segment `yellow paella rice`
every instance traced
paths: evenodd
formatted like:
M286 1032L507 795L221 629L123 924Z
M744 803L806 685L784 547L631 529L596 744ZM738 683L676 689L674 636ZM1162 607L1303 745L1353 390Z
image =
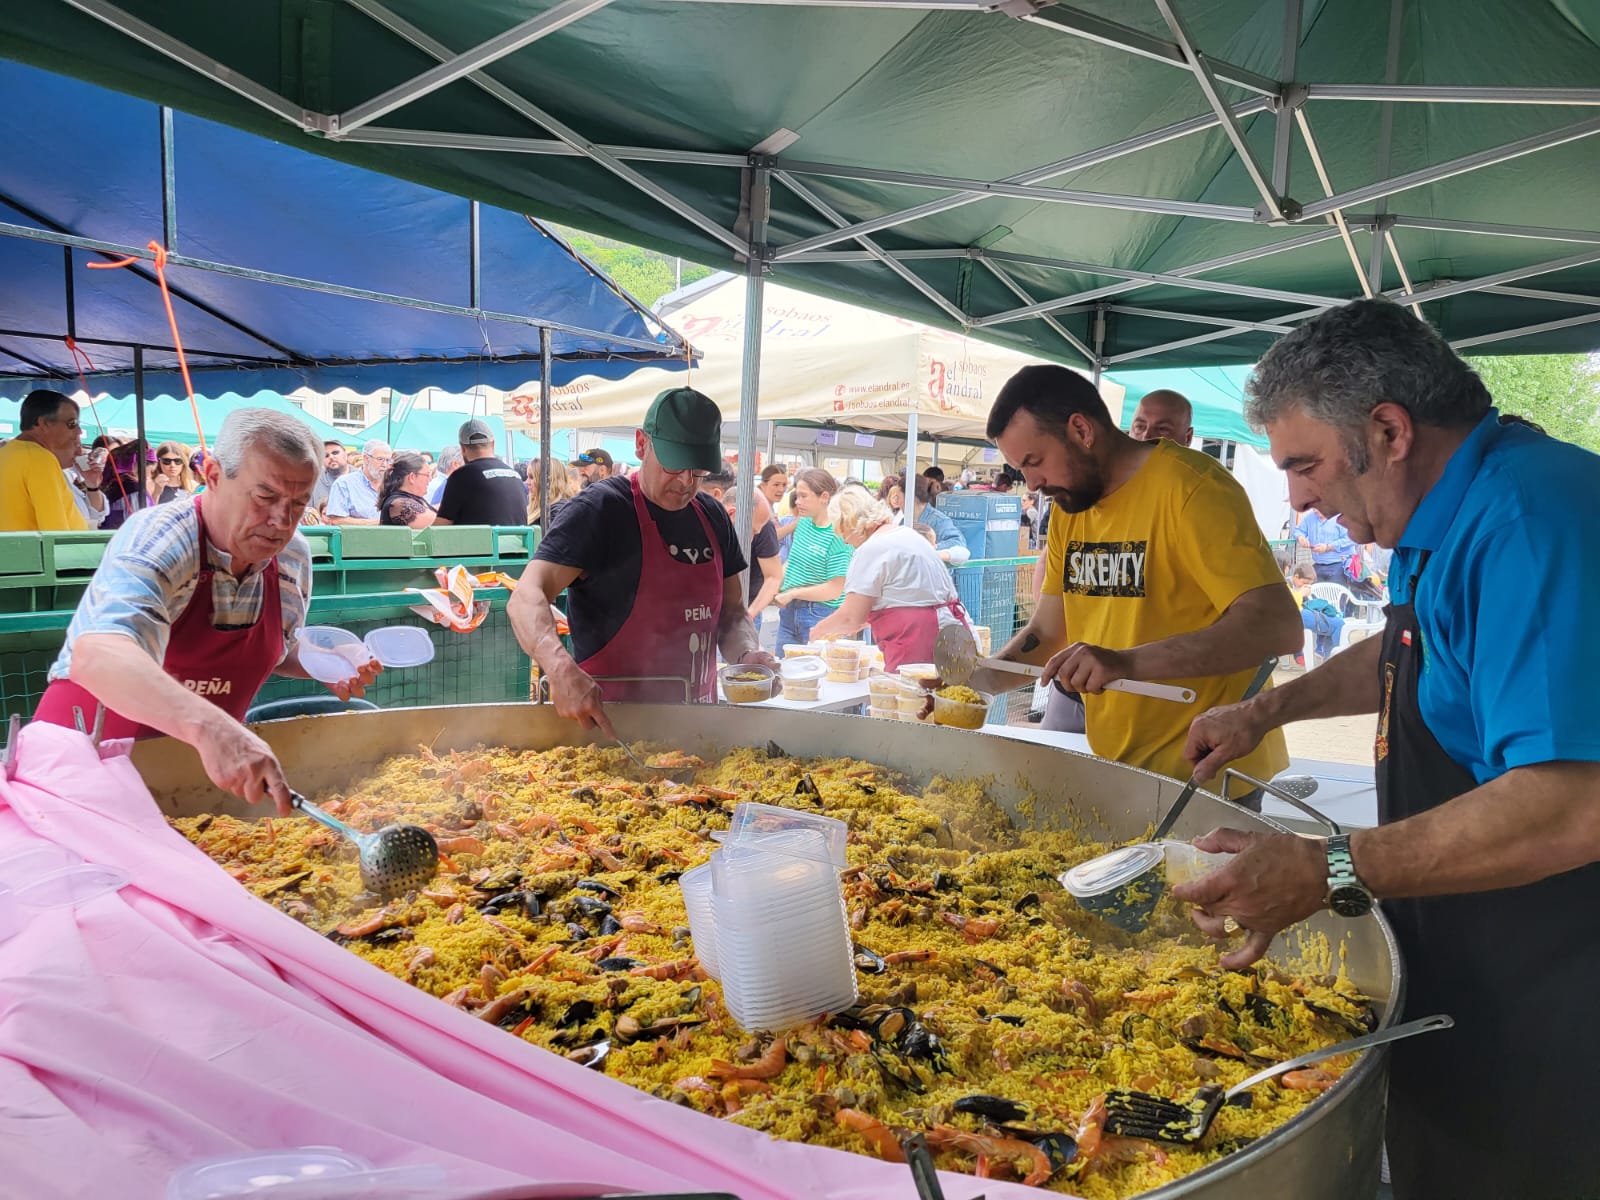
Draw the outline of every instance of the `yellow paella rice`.
M941 1167L1015 1178L1099 1200L1120 1200L1182 1176L1264 1135L1297 1113L1352 1063L1338 1060L1254 1089L1249 1107L1224 1106L1199 1144L1181 1147L1103 1134L1104 1093L1123 1086L1184 1100L1203 1084L1231 1085L1256 1069L1373 1027L1374 1008L1324 959L1316 968L1224 971L1173 901L1163 899L1147 932L1129 936L1081 910L1056 882L1057 874L1108 849L1071 830L1019 831L976 781L935 779L919 790L882 767L849 759L802 760L743 748L709 764L674 750L652 759L693 774L684 785L648 779L617 749L564 747L536 753L492 748L391 758L343 793L318 797L329 810L363 831L400 821L428 827L445 857L430 887L384 905L362 891L353 848L306 818L245 823L222 815L179 819L174 825L255 894L392 974L543 1049L580 1061L663 1099L788 1139L895 1157L900 1132L926 1130ZM856 1009L775 1035L738 1029L695 959L677 878L709 856L740 799L828 812L850 825L844 893L856 947L862 999Z

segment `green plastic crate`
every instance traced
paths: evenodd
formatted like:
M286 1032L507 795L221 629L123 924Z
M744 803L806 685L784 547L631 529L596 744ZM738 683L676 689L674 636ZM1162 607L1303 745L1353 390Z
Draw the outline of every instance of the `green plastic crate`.
M339 530L339 556L341 560L368 559L405 559L413 556L412 530L404 526L341 526Z
M44 552L42 535L35 533L0 533L0 576L41 576L44 570Z
M301 527L300 532L310 546L312 563L330 563L336 561L339 542L338 532L335 528L323 526Z
M495 554L495 534L490 526L435 526L418 531L412 536L417 553L430 557L456 558L463 557L489 557Z
M530 560L537 549L541 532L538 527L516 528L506 528L498 527L494 530L496 537L496 556L502 560Z
M42 536L56 580L72 578L86 579L99 567L111 534L95 533L48 533Z

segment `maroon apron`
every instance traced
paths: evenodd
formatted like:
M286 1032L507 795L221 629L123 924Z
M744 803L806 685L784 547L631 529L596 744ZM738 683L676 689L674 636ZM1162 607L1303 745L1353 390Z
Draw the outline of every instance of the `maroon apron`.
M648 509L636 476L629 481L640 534L642 555L639 582L632 611L617 634L599 650L578 665L599 683L605 702L682 702L686 696L678 678L689 680L691 702L711 703L716 700L717 637L724 592L723 557L719 543L696 499L690 502L712 548L710 557L691 566L671 556ZM642 682L624 682L615 677L673 677Z
M938 611L948 609L970 632L971 628L959 599L927 606L888 608L871 613L868 618L874 642L883 652L887 670L895 673L906 663L928 663L933 661L935 644L939 630Z
M265 573L262 615L253 625L242 629L217 629L213 624L212 580L216 570L208 563L206 531L199 499L195 501L202 564L191 600L171 628L162 668L181 684L242 722L256 693L283 658L284 646L279 577L276 556L262 568ZM98 701L89 691L67 679L50 682L32 719L73 728L75 707L83 710L85 723L92 723ZM162 732L107 708L102 737L109 738L161 736Z

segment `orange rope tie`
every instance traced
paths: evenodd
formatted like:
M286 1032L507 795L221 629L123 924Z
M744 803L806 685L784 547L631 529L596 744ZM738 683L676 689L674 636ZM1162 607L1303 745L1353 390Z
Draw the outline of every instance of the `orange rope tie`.
M106 428L100 420L95 405L94 396L87 383L84 370L85 364L91 373L96 369L87 353L78 346L72 336L68 335L64 339L65 346L73 356L75 368L82 390L88 401L92 417L102 437L106 435ZM113 457L108 448L107 453L107 463L115 480L125 508L127 507L127 497L120 473L117 469Z
M187 392L196 429L198 445L203 461L206 454L206 445L198 405L180 336L165 272L168 254L164 246L152 239L146 246L151 251L182 377ZM93 269L114 269L127 267L142 260L131 256L120 260L103 262L90 262L86 265Z

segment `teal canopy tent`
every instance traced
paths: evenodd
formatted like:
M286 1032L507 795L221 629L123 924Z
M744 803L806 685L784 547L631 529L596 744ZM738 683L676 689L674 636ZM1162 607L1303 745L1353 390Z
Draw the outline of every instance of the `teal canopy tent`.
M198 406L206 443L213 444L227 415L242 407L264 407L293 415L308 426L319 440L334 438L348 441L351 435L307 413L279 393L263 392L247 397L232 393L200 399ZM163 396L145 401L146 440L153 445L173 440L193 447L197 445L194 417L188 400ZM81 408L80 419L86 442L111 429L129 434L137 428L137 402L134 396L101 396ZM21 400L0 399L0 438L16 434Z
M1126 388L1122 412L1122 427L1129 428L1140 399L1149 392L1164 389L1173 390L1185 396L1192 404L1195 433L1202 438L1237 442L1265 449L1267 439L1250 428L1243 417L1244 383L1251 371L1250 367L1238 366L1114 372L1109 377Z

